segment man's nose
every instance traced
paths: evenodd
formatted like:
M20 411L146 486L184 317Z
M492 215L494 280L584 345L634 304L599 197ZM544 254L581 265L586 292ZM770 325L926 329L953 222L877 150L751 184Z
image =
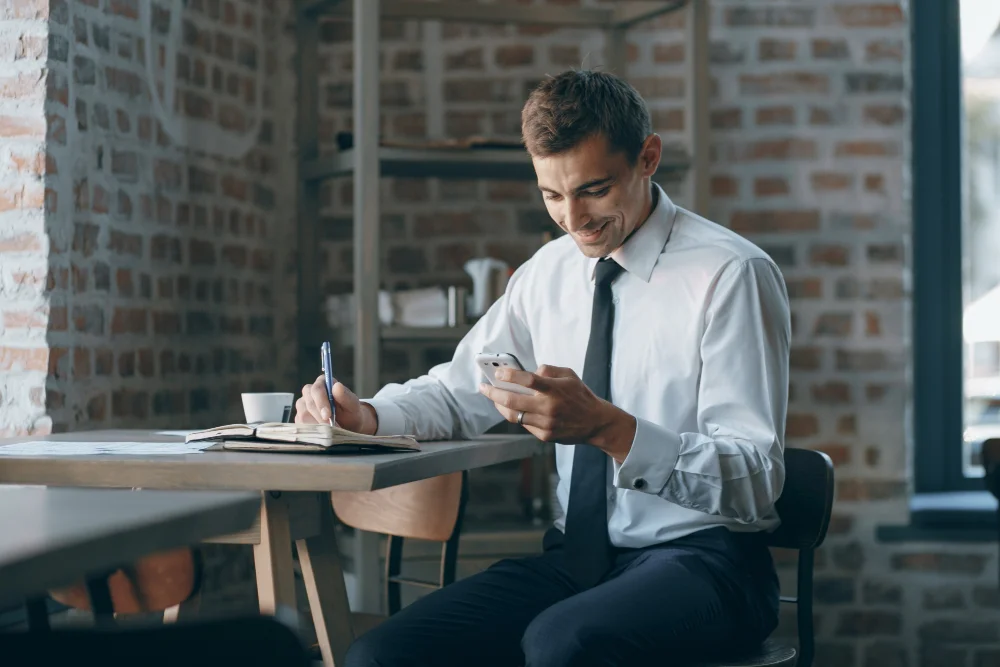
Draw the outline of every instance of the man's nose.
M564 223L568 231L575 232L579 230L590 222L591 218L586 206L581 202L574 198L568 198L566 203Z

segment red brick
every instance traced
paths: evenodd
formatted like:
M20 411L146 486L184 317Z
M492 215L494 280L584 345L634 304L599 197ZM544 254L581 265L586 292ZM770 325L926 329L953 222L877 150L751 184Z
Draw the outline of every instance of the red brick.
M738 179L731 176L717 175L710 178L710 193L712 197L724 198L727 197L735 197L739 195L739 183Z
M868 311L864 313L865 323L865 335L869 337L877 337L882 335L882 329L880 317L878 312Z
M810 262L814 265L837 266L847 266L850 260L850 251L849 247L843 245L829 244L823 244L819 245L814 245L810 250Z
M791 106L784 105L782 106L762 107L757 109L755 113L755 121L758 126L795 125L795 109Z
M49 348L21 348L2 346L0 350L0 371L44 371L48 368L49 356Z
M730 225L733 230L742 233L794 232L819 230L820 215L818 210L765 210L763 211L740 211L734 212L731 218Z
M51 307L49 315L49 330L53 332L63 332L68 330L68 311L66 306L57 306L55 307Z
M89 378L91 374L91 369L90 350L85 348L77 347L73 349L73 376L75 380Z
M819 337L828 336L840 338L850 337L853 326L853 314L849 313L834 313L824 313L818 316L815 322L812 333L813 337Z
M890 4L864 4L842 5L834 7L834 11L839 21L844 25L850 27L890 27L902 25L904 21L904 16L900 3Z
M870 42L866 45L866 60L873 63L886 61L893 62L902 62L904 57L905 49L904 42L897 40L878 40Z
M658 108L651 110L651 118L655 131L674 132L679 132L684 130L684 109L674 108L666 109Z
M40 235L32 233L22 233L12 237L0 238L0 253L13 252L40 252L44 246L44 240Z
M108 11L113 14L121 16L130 19L136 19L139 17L138 12L138 3L143 0L109 0Z
M740 93L746 95L797 94L824 94L830 92L830 81L827 75L801 71L758 75L754 74L745 74L740 76Z
M867 192L878 193L884 193L885 189L885 180L883 175L879 174L866 174L864 177L864 187Z
M145 334L147 331L147 310L140 308L135 308L115 307L113 314L111 328L111 334L124 334L128 333Z
M811 140L792 138L785 139L767 139L749 143L743 149L740 157L745 160L780 160L813 159L817 158L817 146L815 141Z
M445 54L445 70L449 71L469 69L480 70L484 68L484 53L482 47L474 47L455 52Z
M787 179L780 177L759 177L754 180L754 196L761 197L784 196L789 194L790 190Z
M901 124L906 116L906 112L902 105L896 104L877 104L864 107L864 120L867 122L885 126L893 126Z
M815 415L808 414L790 413L786 419L786 436L790 438L799 438L812 436L818 434L819 428L818 421Z
M789 40L781 40L769 38L765 38L760 40L758 47L758 59L761 61L779 61L794 60L797 52L797 42Z
M821 384L814 384L811 388L811 394L814 401L818 403L829 404L843 404L850 403L851 399L851 388L849 384L845 382L836 380L831 380Z
M813 277L801 278L790 277L786 279L786 288L790 299L817 299L822 297L822 281L818 278Z
M636 77L630 78L630 82L643 97L647 100L652 100L664 98L677 98L685 96L685 81L682 77L662 76L657 77Z
M503 68L512 68L530 65L534 62L534 47L529 44L522 44L518 45L506 45L497 47L495 51L495 61L498 67Z
M683 63L686 58L686 51L685 44L679 42L667 44L655 44L653 48L653 62L659 64L676 64Z
M20 116L2 115L0 118L0 137L9 138L34 138L42 141L46 135L46 125L45 120L37 116Z
M7 310L3 312L3 324L5 329L45 329L49 324L49 313L44 310ZM62 306L61 311L65 320L66 308Z
M837 142L834 154L838 157L883 157L894 156L899 153L899 147L897 142L891 141L871 141L860 140L856 141Z
M851 446L842 443L832 442L827 442L811 446L810 449L824 452L829 456L834 466L841 466L849 464L851 457Z
M869 479L844 479L838 481L836 485L836 497L838 501L870 501L885 500L906 497L906 481Z
M429 183L427 179L417 178L395 178L392 183L392 194L398 201L413 202L427 201L430 197L429 190Z
M811 43L812 53L812 58L820 60L840 60L850 58L850 50L846 39L819 39L813 39Z
M811 176L811 181L812 187L815 191L820 192L841 191L850 189L853 183L853 174L842 172L827 172L814 172Z
M22 185L0 190L0 212L6 211L30 209L41 209L45 203L45 191L44 184L40 182L30 182Z
M793 346L790 351L790 367L795 370L811 371L821 369L823 352L819 347L809 347Z
M487 182L487 197L490 201L501 202L522 202L531 201L533 197L532 188L532 184L520 181L502 181L492 180Z
M32 149L28 151L24 151L16 148L12 148L10 157L11 163L15 170L20 174L26 174L34 176L43 176L46 172L47 161L45 151Z
M710 111L710 125L712 129L720 130L731 129L736 129L742 127L742 118L743 110L739 107L729 107L731 108L717 109Z
M101 422L106 420L107 416L107 399L106 395L102 394L93 397L88 400L86 408L87 416L88 420L94 422Z

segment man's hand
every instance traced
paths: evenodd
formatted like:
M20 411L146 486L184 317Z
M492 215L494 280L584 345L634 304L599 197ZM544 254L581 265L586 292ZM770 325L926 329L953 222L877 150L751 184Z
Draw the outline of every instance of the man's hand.
M334 382L333 395L336 406L336 424L347 430L368 435L375 435L378 425L377 414L372 406L359 400L357 396L341 383ZM330 407L326 391L324 375L320 375L314 383L305 385L302 389L302 395L296 402L295 423L329 423Z
M494 402L506 421L516 423L519 412L525 412L521 424L541 441L571 444L584 443L597 446L619 461L623 461L631 447L635 432L635 418L608 402L597 397L571 369L543 365L534 373L513 369L501 369L496 372L495 379L515 383L529 388L537 392L532 396L519 394L485 384L480 385L480 391Z

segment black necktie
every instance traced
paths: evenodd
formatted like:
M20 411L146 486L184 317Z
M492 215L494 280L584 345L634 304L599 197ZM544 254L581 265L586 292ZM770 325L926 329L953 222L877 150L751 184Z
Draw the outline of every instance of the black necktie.
M567 569L581 588L589 588L595 585L611 566L612 557L607 524L607 468L609 457L601 450L591 445L577 444L575 448L565 529L565 548ZM601 259L596 266L591 328L584 366L583 381L599 398L610 400L610 372L614 311L611 283L623 268L611 259Z

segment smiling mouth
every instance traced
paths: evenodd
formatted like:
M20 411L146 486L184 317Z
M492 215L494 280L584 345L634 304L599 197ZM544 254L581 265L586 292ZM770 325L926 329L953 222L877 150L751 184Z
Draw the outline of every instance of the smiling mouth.
M586 243L594 242L599 239L608 223L604 222L601 226L594 230L582 231L582 230L576 233L577 238Z

